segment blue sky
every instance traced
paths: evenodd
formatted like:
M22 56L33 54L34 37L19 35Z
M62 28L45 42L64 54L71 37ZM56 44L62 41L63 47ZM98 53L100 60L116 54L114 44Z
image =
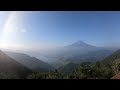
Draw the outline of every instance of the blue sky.
M19 12L17 10L15 15L14 12L0 12L0 23L1 35L3 31L5 31L4 27L8 27L6 31L2 36L4 36L3 41L6 41L3 43L12 46L13 43L17 46L23 45L24 48L30 47L33 48L45 48L61 46L68 45L75 42L79 40L83 41L92 45L99 46L119 46L120 44L120 12L118 11L43 11L37 12L39 11L27 12L29 11ZM12 29L10 30L13 30L12 33L7 32L12 22L13 24L14 22ZM5 25L8 21L10 23L6 25ZM15 28L16 26L18 30L15 30L14 26ZM10 13L11 15L11 19L9 19L10 17Z

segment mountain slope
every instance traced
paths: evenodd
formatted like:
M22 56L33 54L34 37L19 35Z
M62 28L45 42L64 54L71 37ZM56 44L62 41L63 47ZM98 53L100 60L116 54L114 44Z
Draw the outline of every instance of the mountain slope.
M58 67L58 71L62 73L63 74L69 74L73 72L73 71L79 67L79 64L71 63L68 64L59 68Z
M104 59L103 62L104 63L111 64L114 60L119 59L120 59L120 50L118 50L112 54Z
M48 64L34 57L31 57L25 54L21 53L10 52L6 51L5 53L14 59L18 62L31 69L34 71L42 72L52 70L54 70L54 68Z
M85 61L90 62L94 62L99 60L99 61L104 59L106 57L113 53L113 51L111 50L96 50L98 51L93 51L83 54L79 55L81 54L76 55L73 57L66 59L66 61L70 61L75 63L82 62L87 62Z
M28 75L32 73L32 71L26 67L21 64L17 62L13 59L4 53L5 52L0 51L0 79L19 79L20 77L20 79L24 78Z

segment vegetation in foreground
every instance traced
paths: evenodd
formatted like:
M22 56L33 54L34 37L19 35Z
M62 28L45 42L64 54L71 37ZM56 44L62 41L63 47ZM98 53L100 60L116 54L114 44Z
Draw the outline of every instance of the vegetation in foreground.
M110 79L115 75L120 72L120 50L117 51L103 60L101 61L97 61L96 63L86 62L80 64L70 63L65 66L62 67L57 70L53 71L54 72L42 73L33 73L28 76L27 79Z
M75 70L67 69L67 71L65 71L65 69L73 66L70 66L74 64L71 64L67 65L67 67L64 67L63 70L61 70L59 69L51 72L45 73L34 73L28 76L27 79L109 79L111 78L120 71L120 60L115 60L111 65L109 64L103 64L102 62L90 63L82 63L78 65L75 64L73 65L77 67L73 69Z

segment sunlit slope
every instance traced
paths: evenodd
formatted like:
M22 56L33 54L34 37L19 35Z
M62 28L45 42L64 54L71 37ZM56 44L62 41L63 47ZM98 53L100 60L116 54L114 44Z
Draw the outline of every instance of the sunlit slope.
M11 57L18 62L31 69L34 71L41 72L45 72L50 71L55 69L50 65L34 57L32 57L28 55L21 53L19 53L7 51L5 53L9 56Z
M13 59L4 53L5 52L0 51L0 79L20 79L18 78L22 79L23 77L23 79L27 77L26 76L30 74L31 72L32 74L32 71L26 67L21 64L17 62Z

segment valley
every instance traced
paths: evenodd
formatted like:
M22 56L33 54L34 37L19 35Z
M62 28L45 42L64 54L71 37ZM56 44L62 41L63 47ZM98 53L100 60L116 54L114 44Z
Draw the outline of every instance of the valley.
M11 51L4 50L0 52L1 54L0 58L1 70L0 74L1 76L0 78L14 78L12 79L23 78L18 76L21 75L20 73L25 73L26 76L23 74L24 78L29 79L91 79L89 78L98 79L110 79L111 77L119 72L119 66L115 66L120 64L119 63L120 50L111 49L107 49L99 47L92 46L81 41L64 48L55 50L55 48L51 54L50 51L48 53L44 52L47 56L48 54L48 58L49 62L47 62L42 59L38 59L37 56L42 54L37 53L31 54L33 53L23 54L28 52L21 53L22 51L20 53ZM18 66L14 65L14 63L19 64ZM54 59L55 60L51 60L53 57ZM8 62L10 66L7 65ZM50 56L52 58L50 59L49 59ZM13 76L12 73L15 73ZM64 54L62 53L65 52ZM31 55L33 56L28 56ZM23 68L24 66L24 70ZM17 69L18 67L18 71ZM104 76L103 74L104 72Z
M1 11L0 14L0 79L116 79L116 78L120 79L120 12L118 11L60 11L5 11Z

